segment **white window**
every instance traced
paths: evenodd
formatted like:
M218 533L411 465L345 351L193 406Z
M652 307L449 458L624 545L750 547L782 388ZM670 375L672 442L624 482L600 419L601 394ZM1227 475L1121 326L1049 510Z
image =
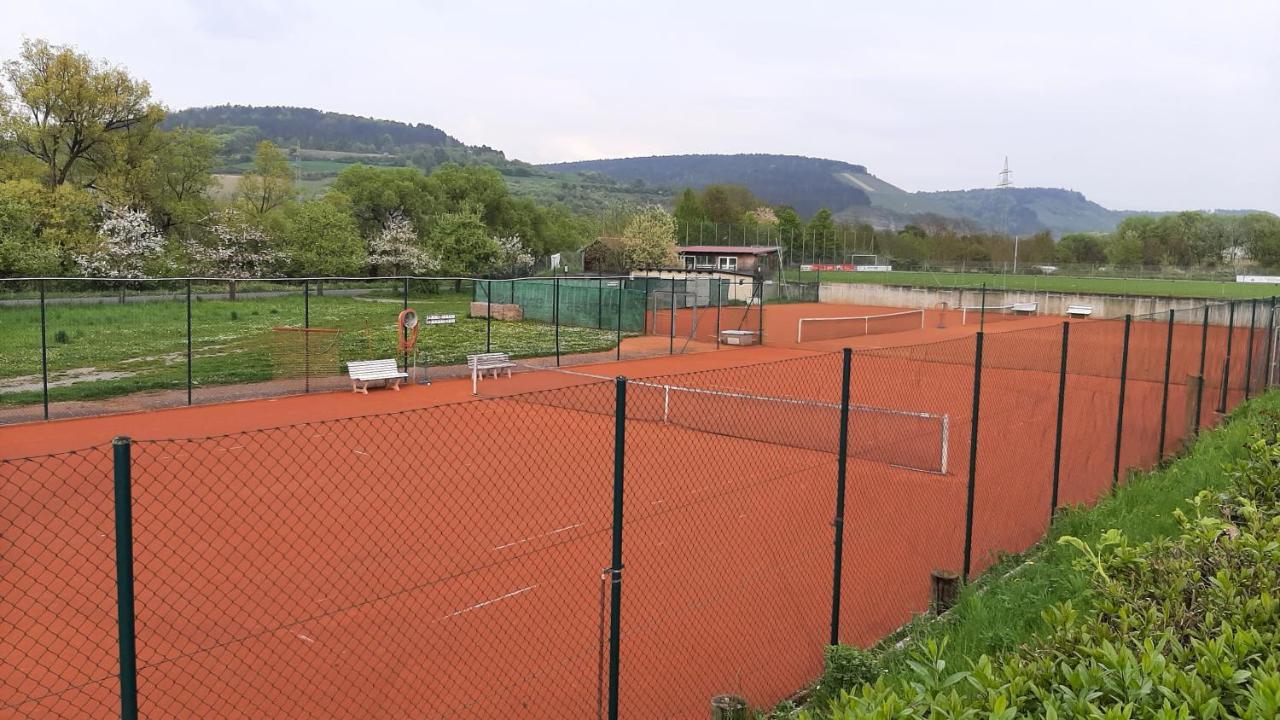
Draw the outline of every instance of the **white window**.
M705 255L697 255L695 263L695 268L702 269L704 268L709 269L714 267L711 256Z
M722 270L736 271L738 258L735 256L718 256L718 268Z
M695 256L690 255L686 255L684 258L684 265L685 269L693 269L695 266Z

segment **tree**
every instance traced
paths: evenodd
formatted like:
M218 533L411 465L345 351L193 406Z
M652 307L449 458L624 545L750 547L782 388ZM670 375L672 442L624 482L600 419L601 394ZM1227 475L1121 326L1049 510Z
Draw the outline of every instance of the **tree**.
M673 267L677 261L676 242L676 226L674 217L659 206L649 206L634 214L623 232L623 255L628 268L640 268Z
M0 275L51 275L59 272L59 250L57 246L45 240L42 234L45 221L49 213L49 203L52 193L35 181L27 179L0 183Z
M288 267L292 274L311 276L335 276L352 274L361 270L366 264L365 244L351 215L342 206L346 199L338 193L331 193L324 198L296 204L287 210L278 246L288 258Z
M350 198L353 214L363 235L372 239L382 231L393 216L407 220L422 235L427 228L431 217L439 212L436 185L418 170L411 168L380 168L356 164L339 173L332 188Z
M446 275L467 276L483 274L491 268L499 253L498 246L482 220L479 210L473 207L465 207L459 211L440 215L433 221L429 235L429 250L440 259L440 271Z
M798 213L791 206L780 206L775 209L775 215L777 219L776 231L778 232L779 242L787 251L788 258L794 256L798 261L803 239L803 223Z
M216 140L206 132L179 128L169 132L158 132L158 145L146 177L145 200L151 208L153 217L162 231L191 228L209 213L212 203L208 193L215 181L212 175L218 145Z
M260 218L294 199L297 194L293 184L293 173L285 153L272 143L264 140L258 144L254 156L253 171L242 176L237 188L238 202L252 214Z
M496 265L505 273L519 272L528 269L534 263L534 257L526 248L520 236L510 236L503 238L494 238L498 250L497 254Z
M242 213L234 209L228 209L207 218L209 238L201 242L190 243L189 253L199 272L212 277L220 277L229 279L229 296L233 301L236 296L236 280L242 278L263 277L271 275L288 261L287 256L275 249L266 233Z
M164 237L150 221L145 212L135 209L104 206L103 211L104 218L98 231L99 243L88 251L76 257L77 265L84 274L91 277L114 278L144 278L161 265L165 242Z
M1107 257L1104 247L1105 235L1089 233L1075 233L1062 236L1057 245L1057 261L1067 264L1102 264L1107 262Z
M111 167L124 144L147 136L163 118L162 108L150 100L150 87L145 81L135 80L124 70L92 59L65 46L54 46L43 40L25 40L17 59L4 63L4 76L12 91L12 102L0 103L0 134L12 137L17 147L42 162L47 186L55 188L74 179L80 185L93 186L100 175Z
M830 259L838 256L840 251L836 238L836 228L831 211L823 207L811 218L806 228L810 247L817 249L813 256L822 259Z
M704 188L701 199L701 206L707 219L715 223L728 224L739 222L744 213L763 204L746 186L731 184L713 184Z
M707 219L697 194L692 188L685 188L676 200L674 215L677 225L678 235L687 238L697 236L700 227Z
M1263 266L1269 268L1280 268L1280 217L1267 213L1251 213L1239 218L1238 222L1243 244L1251 258Z
M439 257L423 248L410 220L400 213L394 213L388 219L381 230L371 240L368 261L377 271L396 275L433 273L439 270Z

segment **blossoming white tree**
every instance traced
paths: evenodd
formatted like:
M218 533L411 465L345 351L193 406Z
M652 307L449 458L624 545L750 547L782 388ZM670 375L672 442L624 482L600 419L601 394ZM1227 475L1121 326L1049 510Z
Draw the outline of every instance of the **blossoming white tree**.
M81 271L87 276L109 278L145 278L149 269L154 269L162 263L165 239L143 211L106 205L102 208L104 217L97 234L98 242L86 252L76 256L75 260Z
M397 212L391 215L370 242L369 263L381 271L393 274L407 273L411 274L432 273L439 269L439 257L421 246L411 221L402 214Z
M207 221L210 238L205 242L194 242L190 248L191 257L199 272L211 277L227 278L229 282L229 298L235 299L236 279L268 276L288 259L285 254L272 247L270 239L262 229L250 222L239 211L228 209L210 216Z
M494 241L498 248L496 264L506 270L525 270L533 264L534 258L524 245L522 238L518 234L507 237L495 237Z

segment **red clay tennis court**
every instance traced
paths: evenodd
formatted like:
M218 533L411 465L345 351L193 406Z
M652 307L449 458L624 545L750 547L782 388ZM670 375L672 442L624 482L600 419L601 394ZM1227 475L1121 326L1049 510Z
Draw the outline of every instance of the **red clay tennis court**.
M619 690L621 717L702 717L712 694L737 691L759 706L773 704L817 677L830 626L842 356L830 344L852 346L840 639L867 646L926 608L929 572L964 564L967 482L974 468L973 572L1036 542L1049 525L1059 382L1065 377L1059 504L1095 501L1112 485L1120 389L1125 393L1120 469L1147 466L1177 447L1192 419L1211 423L1218 399L1229 408L1266 382L1266 340L1255 330L1196 325L1190 314L1174 323L1142 318L1129 326L1128 361L1122 365L1123 321L1072 322L1066 375L1060 375L1062 323L1041 317L992 324L985 336L973 464L974 327L929 327L908 332L575 367L573 372L532 371L482 383L480 400L464 379L363 397L334 393L1 428L6 531L0 715L29 717L117 716L120 699L110 436L130 435L139 704L153 717L596 717L606 703L615 418L615 374L637 379L628 390ZM766 334L796 325L813 307L780 305L767 311ZM1187 403L1202 353L1205 357L1203 404Z

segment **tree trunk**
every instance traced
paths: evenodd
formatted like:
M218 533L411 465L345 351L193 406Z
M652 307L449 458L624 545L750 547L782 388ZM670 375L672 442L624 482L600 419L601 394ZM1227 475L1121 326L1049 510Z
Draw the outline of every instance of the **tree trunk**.
M229 280L228 285L228 299L235 302L237 295L237 280Z

